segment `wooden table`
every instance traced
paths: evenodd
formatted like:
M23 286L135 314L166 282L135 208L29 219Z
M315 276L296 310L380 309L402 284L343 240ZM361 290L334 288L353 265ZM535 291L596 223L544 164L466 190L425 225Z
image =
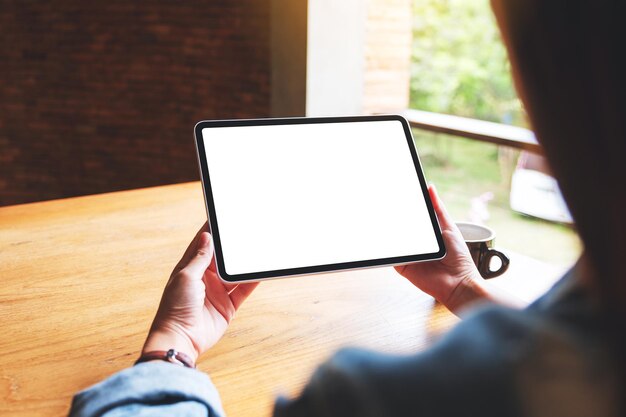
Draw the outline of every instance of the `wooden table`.
M138 353L157 307L161 292L171 270L196 231L206 219L200 183L175 185L0 208L0 416L57 416L66 414L73 394L132 364ZM399 353L415 352L425 348L439 334L457 321L449 312L396 274L391 267L263 282L242 308L223 339L200 360L199 368L210 373L221 394L227 413L234 416L269 415L275 395L296 393L303 385L316 365L339 347L353 345ZM516 254L506 275L493 281L530 300L550 286L562 270Z

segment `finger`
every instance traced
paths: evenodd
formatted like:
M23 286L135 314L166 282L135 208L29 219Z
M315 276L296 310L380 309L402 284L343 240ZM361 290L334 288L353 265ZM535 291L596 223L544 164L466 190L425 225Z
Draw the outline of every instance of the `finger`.
M210 264L209 269L211 271L215 273L217 273L216 262L215 256L213 256L213 258Z
M410 264L405 264L403 265L398 265L394 266L394 268L398 274L404 276L404 274L407 268Z
M236 289L239 284L235 283L229 283L222 281L222 284L226 290L229 294Z
M429 191L434 194L436 202L435 210L437 211L440 224L442 228L442 232L447 231L451 232L451 236L457 243L461 242L463 248L467 249L464 240L463 236L460 230L447 211L440 198L434 185L429 186ZM444 242L447 248L450 244L450 242L447 242L444 235Z
M215 273L206 273L204 279L205 285L206 291L205 289L206 302L210 303L224 318L228 323L231 320L236 310L232 302L227 290Z
M236 288L238 284L236 283L230 283L219 279L219 276L217 272L216 263L216 259L214 255L213 258L211 262L207 271L217 276L219 282L227 293L229 293Z
M194 255L187 264L182 267L181 272L185 272L194 278L201 279L211 263L213 256L213 242L209 232L202 232L199 237L198 244Z
M174 274L176 273L186 265L188 264L191 259L194 255L197 247L198 247L198 240L200 239L200 235L204 232L208 230L208 222L205 222L202 226L198 231L188 246L180 260L174 269Z
M448 253L455 255L461 254L469 256L469 250L460 231L459 232L458 228L455 230L445 230L442 234L446 248L448 249ZM455 261L454 256L445 258L450 260Z
M448 213L442 201L439 196L435 186L432 183L428 188L431 199L441 227L444 229L452 229L456 227L451 217Z
M254 290L258 286L258 282L253 283L239 284L230 294L230 298L236 310L239 307L245 300Z

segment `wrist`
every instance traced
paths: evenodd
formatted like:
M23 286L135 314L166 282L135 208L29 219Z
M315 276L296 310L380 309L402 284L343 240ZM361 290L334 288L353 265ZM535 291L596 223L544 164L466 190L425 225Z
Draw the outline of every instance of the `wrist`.
M474 273L470 273L459 280L453 287L447 296L444 300L440 300L449 310L458 315L459 312L475 302L484 300L488 298L488 293L485 288L484 284L484 280L477 271Z
M187 335L185 335L173 330L163 329L154 329L150 331L142 349L141 355L154 351L167 351L171 349L181 352L188 356L196 363L199 355L194 345Z

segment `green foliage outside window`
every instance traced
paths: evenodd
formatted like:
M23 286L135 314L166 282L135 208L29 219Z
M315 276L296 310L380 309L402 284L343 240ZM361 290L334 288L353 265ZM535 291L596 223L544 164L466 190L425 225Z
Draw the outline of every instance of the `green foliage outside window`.
M411 108L527 127L525 115L513 85L508 58L488 0L413 0L413 35L410 102ZM512 211L509 206L510 180L517 161L518 151L476 141L414 129L414 136L427 179L435 183L449 211L457 221L466 220L472 221L476 203L482 199L484 207L490 215L483 222L498 232L498 245L549 263L564 266L571 264L580 252L580 244L573 230L569 227L521 215Z
M505 49L487 0L413 0L413 37L411 89L410 104L412 108L441 113L445 113L509 124L526 125L521 105L514 88Z

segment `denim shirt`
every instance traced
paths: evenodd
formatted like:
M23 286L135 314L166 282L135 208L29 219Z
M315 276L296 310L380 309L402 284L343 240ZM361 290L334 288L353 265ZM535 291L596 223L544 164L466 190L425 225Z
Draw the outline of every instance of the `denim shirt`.
M598 322L597 309L588 293L579 285L574 272L570 271L553 289L525 310L516 310L493 306L479 308L430 349L414 355L394 356L356 349L344 349L317 370L299 397L292 400L278 398L273 415L279 417L312 416L478 416L482 417L523 416L616 416L619 395L612 355ZM70 413L71 417L172 416L223 416L224 412L216 389L207 375L202 372L163 362L147 362L122 371L76 395Z

